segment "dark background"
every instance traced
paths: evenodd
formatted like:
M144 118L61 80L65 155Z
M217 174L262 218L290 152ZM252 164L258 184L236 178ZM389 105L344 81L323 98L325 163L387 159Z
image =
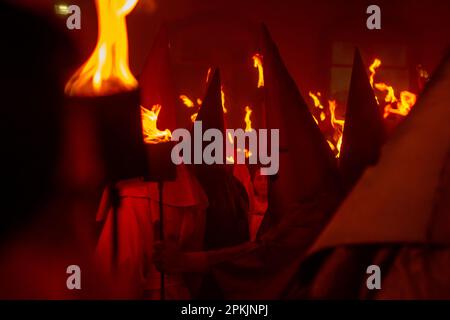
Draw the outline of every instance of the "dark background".
M311 103L308 97L308 91L321 91L325 97L338 99L338 116L343 116L349 82L354 47L358 46L362 51L367 67L374 57L380 57L383 63L378 76L399 90L408 90L418 93L416 66L421 63L430 74L439 62L450 42L450 2L445 0L398 0L372 1L358 0L342 1L320 0L311 1L295 0L141 0L128 18L131 69L136 75L140 73L159 26L164 22L168 25L177 84L181 94L186 94L192 98L202 98L205 90L205 77L208 67L220 66L226 97L226 105L230 112L228 116L229 126L243 126L243 107L257 104L256 89L257 74L250 57L258 50L258 32L261 22L266 23L278 45L287 66L307 101ZM84 63L96 44L97 28L95 1L87 0L58 1L52 0L20 0L13 3L21 3L42 14L57 17L56 24L67 32L74 41ZM78 4L82 12L82 30L68 31L65 26L66 17L55 14L54 4ZM369 31L366 27L366 7L374 3L381 7L382 30Z

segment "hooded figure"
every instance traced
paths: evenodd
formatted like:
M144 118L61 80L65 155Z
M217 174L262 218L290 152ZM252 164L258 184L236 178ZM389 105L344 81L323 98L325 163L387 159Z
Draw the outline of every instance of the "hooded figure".
M235 245L240 244L249 240L248 223L247 219L248 201L245 190L241 183L235 178L231 170L227 169L225 164L214 164L210 165L206 164L197 164L193 166L198 180L204 189L209 201L209 206L207 211L205 235L205 250L218 249ZM209 129L218 129L226 139L225 124L222 107L220 74L217 69L211 78L202 106L197 115L196 122L201 121L202 123L203 132ZM224 151L222 155L224 163L226 160L226 155ZM207 144L203 143L202 152ZM223 141L223 150L225 150L225 141Z
M340 167L343 181L347 189L350 189L358 180L367 166L374 165L378 160L381 147L384 140L384 131L382 113L382 108L378 105L372 88L368 79L362 59L359 50L355 48L354 60L348 99L340 160Z
M266 121L268 129L279 129L280 135L280 166L278 174L270 178L269 189L269 206L268 211L264 218L259 234L260 237L271 228L277 226L288 215L293 213L305 215L304 220L312 218L307 211L298 210L307 203L313 204L328 193L340 193L340 185L335 160L330 149L299 91L283 62L277 47L273 41L267 29L263 26L262 33L262 50L266 96Z
M120 181L114 188L105 190L96 220L104 224L96 249L96 258L100 268L112 279L111 296L125 298L139 298L160 299L160 274L153 265L152 260L153 243L160 239L159 229L160 217L160 196L157 182L146 182L141 179ZM167 240L177 243L184 251L201 250L203 246L205 211L208 201L200 185L188 167L181 165L176 167L176 180L164 182L163 195L164 235ZM161 106L162 125L158 120L158 127L175 128L175 95L170 74L169 46L166 33L163 28L156 39L141 76L140 83L142 87L141 104L148 109L157 104ZM165 275L165 299L189 299L198 286L194 279L180 274ZM151 151L150 156L149 168L153 167Z
M141 100L142 106L147 109L151 110L153 106L158 105L163 106L158 116L158 127L172 131L177 128L176 117L176 99L177 95L176 88L173 77L173 73L170 54L170 44L168 38L168 33L167 28L164 24L160 29L157 35L152 48L148 56L139 80Z
M223 139L223 149L222 160L224 164L192 164L196 176L207 196L209 205L206 214L204 246L205 250L220 249L246 243L249 239L248 214L248 198L245 188L226 165L225 141ZM226 138L225 123L222 106L220 72L215 70L208 85L207 91L201 107L196 118L196 122L201 121L203 133L209 129L215 129L220 131L223 138ZM203 281L203 285L198 297L205 299L219 299L223 297L221 291L210 274L205 274ZM202 153L207 143L203 143L200 151ZM192 154L199 151L193 149Z
M269 128L280 129L280 163L278 176L269 178L269 209L257 240L221 250L183 254L180 258L187 270L203 271L208 270L212 272L226 299L275 299L280 298L293 278L304 255L340 202L341 194L339 175L335 161L327 144L302 98L293 80L286 69L276 47L265 28L263 32L264 39L263 48L265 87L267 91L267 120Z
M448 103L450 96L450 59L448 55L410 114L398 128L382 149L378 164L366 170L358 183L308 253L308 259L303 265L299 276L308 290L306 296L310 298L353 298L408 299L450 299L450 215L449 206L450 128L448 121L450 114ZM368 279L375 271L367 269L373 265L379 266L381 273L378 280L376 276ZM291 297L305 297L305 289L296 289ZM382 290L367 290L372 286Z

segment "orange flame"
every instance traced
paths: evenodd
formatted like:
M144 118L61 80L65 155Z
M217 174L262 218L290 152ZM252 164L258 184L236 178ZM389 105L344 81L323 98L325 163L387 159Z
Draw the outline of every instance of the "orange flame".
M225 106L225 98L226 100L225 93L222 85L221 90L221 98L223 111L226 115L227 111L227 108Z
M264 87L264 76L263 65L262 61L263 59L261 54L255 53L252 58L254 62L254 68L257 68L258 70L258 81L257 88L261 88Z
M374 78L376 73L376 69L380 67L382 61L376 58L373 62L369 68L370 74L370 83L373 89L374 85Z
M129 69L128 58L128 38L125 18L135 7L139 0L96 0L96 5L98 13L98 37L97 44L93 53L87 61L72 77L66 85L65 92L69 95L105 95L119 92L133 90L138 86L137 81Z
M195 114L192 114L190 118L192 122L196 122L195 121L198 115L198 113L193 113Z
M207 83L209 82L212 70L211 66L209 69L208 67L206 78L206 83Z
M369 69L371 72L370 79L372 87L373 87L381 92L386 92L385 100L386 104L384 108L384 118L386 118L391 114L397 114L405 117L409 113L416 102L417 98L417 95L408 91L404 91L400 92L400 99L397 98L395 94L395 89L391 86L385 83L374 83L374 78L377 68L381 66L381 59L376 58L373 62Z
M390 104L386 105L385 110L384 117L386 118L389 114L393 113L398 115L405 116L409 113L416 102L417 98L416 95L410 92L406 91L402 91L400 94L400 101L396 103L397 108L392 108L392 104Z
M345 121L340 119L337 119L335 114L336 106L336 101L334 100L329 100L329 108L331 120L331 124L335 130L334 137L335 142L336 140L336 144L334 146L334 150L332 147L332 151L337 150L336 158L339 158L341 149L343 134L344 125ZM329 144L333 144L329 141L328 142Z
M321 97L321 93L319 92L318 92L315 94L310 91L309 94L309 95L313 101L315 107L320 109L324 109L323 105L322 105L320 100L319 97Z
M252 110L249 106L246 106L245 109L246 114L244 120L246 125L245 130L247 132L253 131L252 130L252 123L250 118L253 111Z
M199 98L195 99L195 101L188 96L184 94L179 96L180 99L184 105L188 108L192 108L196 106L196 105L200 108L203 103L202 99ZM226 99L226 98L223 86L221 88L221 103L224 114L228 111L225 105ZM208 83L210 79L212 71L212 68L208 68L206 76L206 83ZM198 112L194 113L190 116L192 122L195 122Z
M180 95L179 97L180 99L187 108L194 108L195 106L195 104L193 100L186 95ZM197 118L198 112L194 112L190 117L191 121L194 122L195 122L196 118ZM196 101L198 107L200 107L202 104L202 100L199 98L197 98Z
M335 100L329 100L328 105L330 116L330 120L331 125L334 130L333 135L327 142L331 150L336 154L336 158L340 158L340 152L342 143L342 139L344 124L344 120L337 119L335 113L337 105ZM314 107L320 110L320 121L324 122L326 119L325 109L321 101L322 94L318 91L315 95L313 92L309 92L309 95L314 103ZM320 126L318 119L313 115L313 118L316 124Z
M194 103L188 96L184 95L180 95L179 97L186 107L190 108L194 107Z
M385 102L390 103L396 102L397 100L397 98L395 96L395 91L393 87L388 85L384 83L376 83L375 86L375 88L382 92L386 92L387 90L387 93L385 97Z
M170 141L171 137L171 131L168 129L161 131L157 128L157 120L161 109L161 105L154 105L151 110L149 110L141 106L141 112L143 131L144 138L144 142L148 144L155 144Z
M314 93L310 91L309 94L309 95L313 101L315 107L321 110L320 113L319 118L320 116L320 121L322 122L326 120L326 115L324 111L324 107L321 102L320 100L321 94L322 93L318 92L315 95ZM319 123L316 117L314 117L314 121L315 120L317 124Z
M416 94L406 91L402 91L399 98L395 96L395 91L393 87L385 83L375 83L376 70L380 67L382 63L380 59L375 59L369 67L370 73L370 83L374 89L386 93L384 100L386 104L384 108L384 116L385 118L392 113L404 116L408 114L416 102L417 97ZM341 150L345 120L336 118L336 112L337 104L335 100L329 100L328 104L330 116L330 122L334 130L333 135L327 141L328 144L332 151L336 154L336 158L339 158ZM315 108L320 111L320 120L322 123L325 119L324 107L321 101L321 96L320 92L315 93L309 92ZM319 127L321 124L318 119L313 115L314 120Z

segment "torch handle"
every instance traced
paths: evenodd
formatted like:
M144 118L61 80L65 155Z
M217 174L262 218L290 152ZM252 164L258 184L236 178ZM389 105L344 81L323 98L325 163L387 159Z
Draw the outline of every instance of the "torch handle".
M119 226L118 225L118 209L120 205L120 201L121 201L119 193L115 185L111 184L109 187L110 191L110 198L112 209L112 263L114 270L118 265L118 241L119 243L118 236L119 236L118 231Z
M163 199L163 181L159 181L158 183L159 201L159 210L160 216L159 221L159 225L160 231L159 229L160 236L160 240L163 241L164 239L164 220ZM160 277L160 298L161 300L165 300L165 281L164 272L161 272Z

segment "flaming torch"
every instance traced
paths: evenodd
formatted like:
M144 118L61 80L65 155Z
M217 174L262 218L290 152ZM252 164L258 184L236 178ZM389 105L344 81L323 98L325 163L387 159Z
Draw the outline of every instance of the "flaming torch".
M93 53L87 61L72 77L67 84L65 89L67 94L72 95L86 95L91 96L108 95L136 89L138 85L137 81L130 71L128 63L128 41L125 17L132 11L138 2L138 0L96 0L96 4L98 15L98 37L97 44Z
M168 128L162 131L157 128L157 121L161 109L161 105L154 105L151 110L149 110L141 106L142 126L144 138L149 159L149 166L147 174L145 177L146 181L150 181L157 182L158 186L159 200L159 238L162 242L164 239L164 214L163 197L164 181L171 181L176 179L176 170L170 157L171 151L173 145L171 141L171 132ZM160 296L161 300L165 300L165 280L164 273L161 271L160 286Z
M128 38L125 18L134 8L139 0L96 0L98 19L98 37L96 47L91 55L66 84L65 92L70 102L66 112L68 134L68 163L69 181L84 189L93 188L97 191L107 185L112 198L113 215L112 264L116 267L117 257L117 209L121 201L115 183L121 180L144 176L146 172L146 156L141 121L140 98L137 81L129 69L128 58Z
M148 159L148 164L147 173L144 177L145 181L157 183L159 198L159 221L155 225L155 239L164 240L164 205L163 196L164 182L168 181L172 181L176 179L176 168L171 158L171 151L174 143L171 140L171 130L176 129L176 91L172 76L172 67L170 59L169 44L167 28L163 25L160 29L155 39L151 50L148 55L142 72L139 78L139 82L141 89L141 114L143 139ZM164 273L161 273L160 284L160 296L161 300L165 300L165 280ZM165 129L160 131L159 127Z

